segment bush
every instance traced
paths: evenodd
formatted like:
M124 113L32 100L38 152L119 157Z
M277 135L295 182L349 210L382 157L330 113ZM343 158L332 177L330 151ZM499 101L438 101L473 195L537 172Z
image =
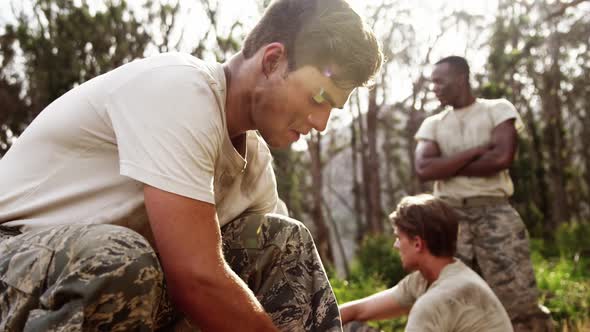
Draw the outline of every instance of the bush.
M541 302L551 310L552 316L562 328L567 325L570 330L576 331L575 326L590 319L590 273L587 268L583 269L578 268L581 266L588 266L588 262L577 261L564 258L545 260L540 260L536 257L535 267L536 277L541 294Z
M405 275L398 252L393 247L394 241L393 236L380 234L382 235L365 236L358 250L356 258L353 262L351 270L351 279L360 278L364 279L377 276L384 282L387 287L391 287L398 283Z
M405 274L397 251L393 247L393 237L390 235L376 235L365 237L360 246L351 267L350 274L347 281L333 276L330 279L333 289L337 299L340 304L359 299L390 288L402 279ZM403 331L406 323L406 317L398 319L370 322L369 325L380 329L387 332Z
M558 331L590 331L590 257L587 256L590 236L590 226L572 223L560 227L556 234L556 245L550 245L539 239L531 239L531 253L539 288L541 292L541 303L551 310L553 319L558 323ZM362 298L391 287L404 277L404 272L397 251L393 249L393 237L384 235L366 237L360 247L351 269L351 274L347 281L332 276L331 282L339 304ZM406 319L402 319L374 322L369 325L388 332L403 331Z
M346 280L331 276L330 281L336 297L339 303L345 303L365 297L388 288L379 277L375 276L369 277L358 277L353 281Z
M586 255L586 258L590 253L590 230L590 223L582 223L575 221L568 223L564 223L559 226L556 233L556 244L562 257L573 257L577 255Z
M555 243L549 244L538 239L531 240L532 256L539 288L541 292L541 302L551 310L553 319L558 322L559 330L568 331L587 331L590 324L590 244L590 224L573 221L573 222L561 224L555 233Z
M385 290L389 288L381 278L376 274L368 276L356 275L349 280L345 280L335 277L331 277L330 281L339 304L340 304L366 297L375 293ZM386 332L392 332L403 331L406 323L406 318L398 318L400 319L377 321L379 322L368 322L370 326L374 327Z

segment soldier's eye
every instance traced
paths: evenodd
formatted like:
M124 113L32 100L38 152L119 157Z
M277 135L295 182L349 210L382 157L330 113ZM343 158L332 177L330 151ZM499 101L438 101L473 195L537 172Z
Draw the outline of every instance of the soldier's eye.
M325 96L324 95L325 92L323 88L320 88L320 90L317 94L313 96L313 99L316 103L321 104L325 102L326 100Z

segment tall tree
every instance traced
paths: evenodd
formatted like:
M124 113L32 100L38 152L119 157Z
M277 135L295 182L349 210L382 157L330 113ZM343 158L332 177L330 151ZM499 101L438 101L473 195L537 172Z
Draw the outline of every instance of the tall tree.
M312 199L311 206L311 215L316 231L316 242L320 256L324 262L334 262L334 255L331 247L330 234L330 229L327 225L323 210L324 197L323 194L324 184L322 172L323 171L322 150L322 134L313 129L307 142L311 165L311 176L312 180L311 195Z
M584 82L588 85L586 61L590 42L589 15L590 1L557 2L540 0L532 2L501 1L493 32L489 62L489 75L483 90L484 94L493 97L508 97L522 113L529 133L529 140L521 141L521 159L516 162L512 170L517 190L515 197L519 209L530 226L543 232L546 237L551 237L558 225L575 217L579 219L587 218L588 198L584 179L587 173L585 148L579 143L584 136L584 130L577 119L584 119L584 89L572 89Z
M10 144L11 138L19 135L39 112L51 102L75 86L89 79L143 55L152 38L146 28L148 22L141 19L135 10L129 7L125 0L107 2L102 6L92 9L87 1L59 0L36 0L22 3L23 9L15 14L16 23L6 25L0 39L3 45L0 49L3 62L0 77L6 84L0 85L0 94L12 101L11 106L3 109L0 148L0 154L4 154ZM162 12L162 7L147 0L141 10L147 12L148 19L159 13L165 17L174 15L176 11L168 9ZM10 73L18 72L15 53L20 54L24 75L18 76Z

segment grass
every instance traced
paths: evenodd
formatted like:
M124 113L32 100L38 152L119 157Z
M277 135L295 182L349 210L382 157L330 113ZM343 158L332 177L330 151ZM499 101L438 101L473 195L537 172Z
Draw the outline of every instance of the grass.
M552 249L539 240L531 240L532 259L540 292L540 302L551 310L552 317L556 324L556 330L562 332L590 332L590 257L583 257L582 253L587 251L567 249L566 245L568 241L559 241L558 247ZM347 281L333 276L330 280L339 303L343 303L364 297L388 288L402 277L401 267L397 253L392 254L391 244L386 238L382 237L365 241L361 247L355 261L351 267L351 274ZM406 319L400 319L371 322L371 326L378 328L385 332L392 332L403 331Z

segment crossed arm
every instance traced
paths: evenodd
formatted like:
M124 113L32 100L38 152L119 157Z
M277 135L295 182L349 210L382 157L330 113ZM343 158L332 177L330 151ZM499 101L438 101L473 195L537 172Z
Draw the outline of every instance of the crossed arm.
M362 299L346 303L339 307L342 321L343 324L352 321L365 321L387 319L398 317L406 314L409 312L409 308L402 307L393 297L393 289L388 289Z
M463 151L451 156L443 157L437 143L431 140L420 140L416 148L415 155L415 170L421 181L441 180L456 176L468 176L483 177L490 176L500 171L509 167L513 161L517 147L517 135L514 123L515 119L509 119L496 126L492 132L491 142L485 145L479 146Z
M166 279L169 294L175 305L204 331L235 331L237 321L241 331L277 331L270 318L244 282L232 271L223 258L221 247L221 236L214 205L178 195L145 185L144 195L150 223Z

